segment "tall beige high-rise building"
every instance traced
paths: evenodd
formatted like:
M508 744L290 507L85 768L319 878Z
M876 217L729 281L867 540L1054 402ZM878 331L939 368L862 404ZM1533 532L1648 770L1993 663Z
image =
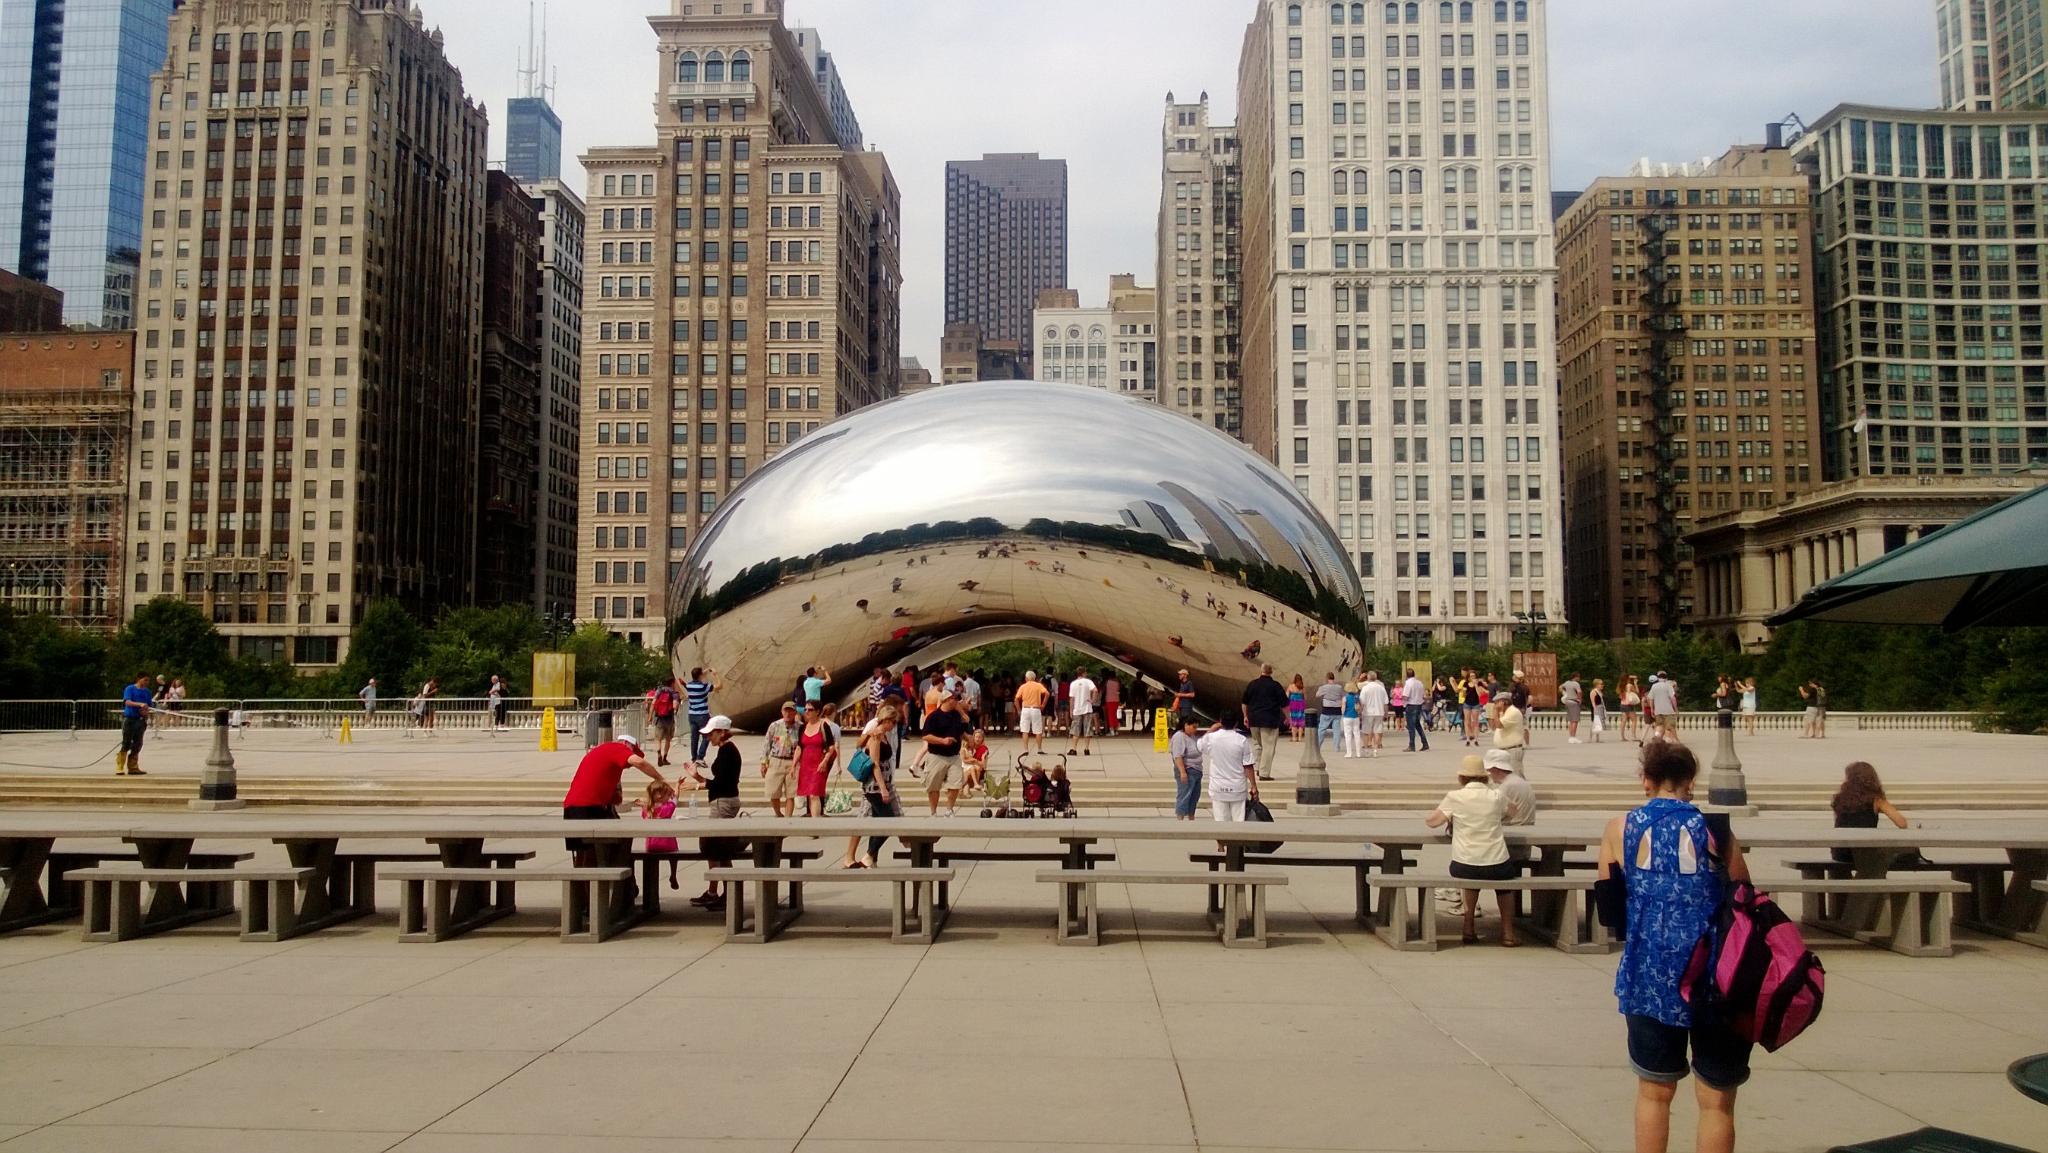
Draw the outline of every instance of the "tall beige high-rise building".
M1207 92L1195 103L1176 103L1168 93L1162 133L1162 186L1158 221L1156 275L1161 363L1159 401L1219 430L1239 436L1242 426L1239 362L1242 191L1238 140L1234 126L1211 123Z
M1245 440L1280 466L1331 522L1357 562L1381 643L1428 638L1502 644L1538 613L1554 625L1564 616L1561 541L1557 509L1558 433L1544 0L1326 4L1261 0L1240 56L1239 125L1244 187L1243 370Z
M1558 244L1566 550L1571 573L1567 606L1574 629L1595 637L1656 636L1692 625L1705 598L1686 538L1698 522L1722 513L1774 508L1810 491L1821 478L1812 255L1813 217L1807 178L1779 144L1734 147L1712 164L1650 165L1594 181L1559 221Z
M1937 49L1943 106L1952 111L1985 111L2036 108L2048 103L2048 0L1936 0Z
M142 269L138 404L159 397L149 433L131 441L130 610L157 595L178 594L209 612L240 654L323 666L343 658L349 630L371 598L394 597L421 612L474 598L477 425L487 123L416 6L332 0L273 3L190 0L171 19L169 60L155 76Z
M899 374L900 193L881 153L842 149L812 62L784 24L782 0L721 3L672 0L667 14L651 18L659 53L653 145L592 150L582 158L589 179L585 257L578 615L643 644L663 644L671 587L697 531L754 468L840 414L896 394Z

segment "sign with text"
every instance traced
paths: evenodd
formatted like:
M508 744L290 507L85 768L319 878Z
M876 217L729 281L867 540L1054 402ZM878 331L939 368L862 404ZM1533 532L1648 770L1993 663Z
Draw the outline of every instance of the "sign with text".
M1533 707L1554 708L1558 706L1558 690L1559 680L1557 654L1548 652L1517 653L1514 658L1515 667L1522 671L1530 694L1530 702Z

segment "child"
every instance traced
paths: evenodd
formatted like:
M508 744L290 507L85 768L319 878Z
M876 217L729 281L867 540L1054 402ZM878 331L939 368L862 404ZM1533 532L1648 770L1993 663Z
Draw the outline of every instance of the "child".
M1064 765L1057 765L1049 772L1047 790L1048 800L1054 812L1065 813L1072 810L1071 787Z
M641 810L643 819L664 820L672 818L676 811L675 789L667 781L649 781L644 799L634 802ZM645 850L650 853L677 853L679 849L677 840L669 837L650 837L645 839ZM679 861L670 859L669 884L671 889L679 888L678 869Z

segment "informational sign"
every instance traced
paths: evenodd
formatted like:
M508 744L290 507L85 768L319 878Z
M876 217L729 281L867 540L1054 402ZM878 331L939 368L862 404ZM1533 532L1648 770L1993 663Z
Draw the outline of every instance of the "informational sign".
M1168 709L1159 708L1154 710L1155 716L1155 722L1153 738L1153 752L1162 754L1168 750L1169 740L1169 734Z
M1517 653L1514 658L1516 668L1521 670L1530 693L1530 703L1536 708L1557 708L1559 679L1557 654L1549 652Z
M539 707L566 707L574 704L575 668L575 656L571 653L537 651L533 654L532 675L534 706Z
M1408 670L1412 669L1416 677L1422 682L1426 690L1433 685L1433 661L1418 659L1412 659L1403 662L1403 669Z

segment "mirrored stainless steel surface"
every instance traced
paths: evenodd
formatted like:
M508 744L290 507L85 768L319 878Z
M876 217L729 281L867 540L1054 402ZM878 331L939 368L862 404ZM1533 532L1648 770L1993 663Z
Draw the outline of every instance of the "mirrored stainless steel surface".
M1365 633L1361 584L1333 531L1277 470L1232 439L1160 406L1081 386L1035 382L986 382L941 387L864 409L823 427L769 462L728 498L694 543L671 603L681 607L668 627L676 669L717 668L717 707L746 725L764 721L810 665L829 669L837 688L849 689L875 667L928 662L985 638L1040 634L1114 657L1157 684L1172 685L1185 667L1208 709L1233 704L1262 661L1315 679L1356 659Z

